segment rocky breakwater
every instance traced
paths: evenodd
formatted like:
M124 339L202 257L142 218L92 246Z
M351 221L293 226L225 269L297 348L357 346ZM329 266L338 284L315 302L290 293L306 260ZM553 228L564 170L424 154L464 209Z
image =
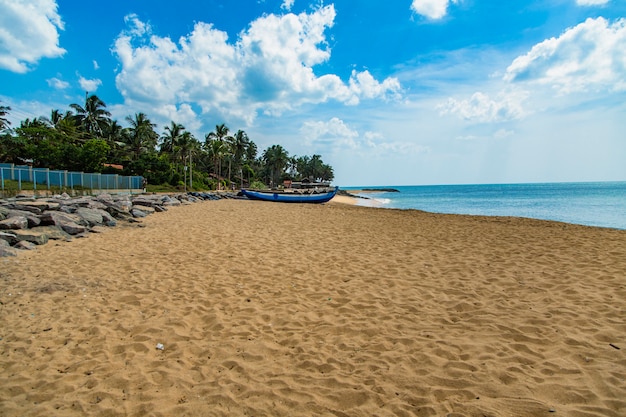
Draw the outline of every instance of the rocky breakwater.
M157 212L164 212L170 207L207 200L215 200L223 198L237 198L232 194L196 193L163 195L159 194L125 195L102 194L95 196L72 198L66 194L45 198L38 198L23 196L0 200L0 257L15 256L18 250L30 250L51 240L69 241L74 238L84 237L91 233L101 232L103 228L117 226L119 222L130 223L141 223L140 219Z

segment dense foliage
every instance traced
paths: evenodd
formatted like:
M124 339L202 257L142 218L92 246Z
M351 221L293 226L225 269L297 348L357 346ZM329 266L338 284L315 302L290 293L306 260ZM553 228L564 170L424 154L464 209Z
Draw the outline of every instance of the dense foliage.
M84 105L71 104L69 111L52 110L50 116L22 120L19 127L12 128L6 116L12 110L7 106L0 106L0 162L19 164L29 163L34 167L87 172L115 173L144 176L150 184L167 184L198 189L232 188L262 183L268 186L276 186L288 179L298 181L305 178L315 181L331 181L334 177L332 167L323 163L320 155L291 157L281 145L273 145L258 155L257 146L242 129L233 134L225 124L217 125L213 131L206 134L202 143L182 125L172 121L159 136L154 125L145 113L137 113L124 119L128 126L121 126L106 109L106 104L95 95L87 96Z

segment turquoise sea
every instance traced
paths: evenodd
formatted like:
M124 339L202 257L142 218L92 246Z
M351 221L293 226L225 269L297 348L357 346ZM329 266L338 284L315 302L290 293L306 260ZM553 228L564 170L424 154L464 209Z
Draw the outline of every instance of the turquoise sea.
M381 192L361 194L371 199L370 203L383 208L414 209L437 213L524 217L611 228L626 229L626 182L584 182L582 183L552 183L464 185L414 186L357 187L340 187L348 191L367 188L393 188L401 192Z

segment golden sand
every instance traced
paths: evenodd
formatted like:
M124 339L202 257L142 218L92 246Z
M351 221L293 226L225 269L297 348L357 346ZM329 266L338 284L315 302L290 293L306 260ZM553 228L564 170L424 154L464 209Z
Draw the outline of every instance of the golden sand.
M208 416L212 415L255 416L625 416L626 408L626 232L523 219L437 215L413 211L385 210L338 204L288 205L249 201L220 200L193 204L150 216L141 225L123 225L67 243L51 243L17 257L0 259L0 416Z

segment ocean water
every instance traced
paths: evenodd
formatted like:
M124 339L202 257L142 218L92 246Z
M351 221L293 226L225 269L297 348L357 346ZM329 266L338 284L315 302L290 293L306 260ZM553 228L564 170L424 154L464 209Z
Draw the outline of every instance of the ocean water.
M347 191L366 188L394 188L401 192L380 192L361 194L372 200L363 202L363 205L373 205L384 208L407 209L415 209L437 213L523 217L602 227L626 229L626 182L586 182L584 183L543 183L521 184L464 185L418 186L360 187L341 187Z

